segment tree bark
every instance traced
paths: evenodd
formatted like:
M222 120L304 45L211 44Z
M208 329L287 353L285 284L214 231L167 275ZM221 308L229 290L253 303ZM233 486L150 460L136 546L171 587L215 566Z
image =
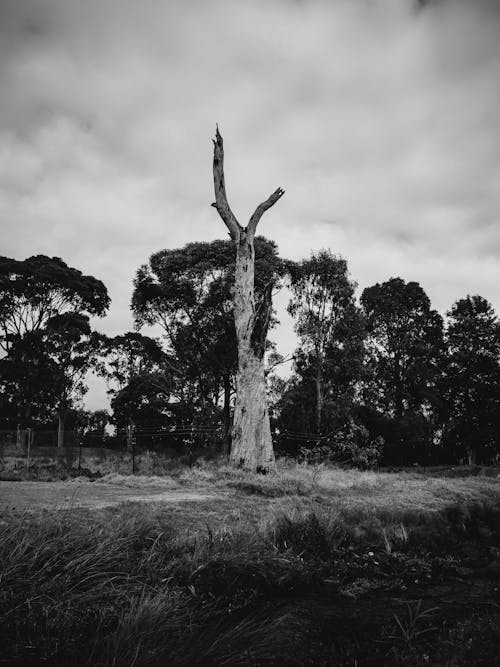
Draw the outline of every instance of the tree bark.
M254 253L253 238L248 238L248 233L242 229L237 247L235 282L233 293L235 326L238 344L238 371L236 383L236 397L232 433L232 444L230 461L233 465L257 471L266 472L274 467L274 457L267 404L263 358L263 347L259 338L254 336L255 328L254 277Z
M255 264L254 239L257 226L262 215L285 193L280 187L264 202L258 205L246 228L241 226L232 212L227 200L223 167L223 140L217 128L214 144L213 177L216 201L212 204L216 209L227 227L236 247L236 257L235 280L233 291L234 316L238 348L238 371L236 381L236 398L233 421L230 459L231 465L258 472L269 472L275 468L275 463L268 412L263 358L269 317L260 318L257 324L254 291L254 268ZM265 300L264 307L270 307L270 292L269 298Z
M229 375L225 375L223 379L224 391L224 402L223 409L224 421L223 426L224 430L223 435L223 440L224 454L227 459L229 459L231 448L231 410L230 406L231 390L231 378Z
M321 365L318 358L318 365L316 371L316 376L315 380L316 388L316 431L319 436L321 434L322 422L323 400L323 382Z
M64 409L61 404L58 411L58 423L57 440L57 444L58 448L62 448L64 445Z
M403 382L401 364L400 356L397 352L395 355L395 409L395 415L398 420L402 419L404 411L403 394Z

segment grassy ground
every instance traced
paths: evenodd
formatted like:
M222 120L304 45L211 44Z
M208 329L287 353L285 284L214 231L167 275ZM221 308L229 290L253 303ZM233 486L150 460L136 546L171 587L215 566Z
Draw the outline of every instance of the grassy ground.
M202 502L131 502L95 510L75 507L56 511L5 512L0 523L0 664L17 665L313 665L497 665L500 636L500 479L484 476L452 477L405 473L374 473L283 464L276 476L254 476L215 466L178 471L169 478L133 478L114 476L92 482L75 481L97 491L100 484L147 494L154 488L213 495Z

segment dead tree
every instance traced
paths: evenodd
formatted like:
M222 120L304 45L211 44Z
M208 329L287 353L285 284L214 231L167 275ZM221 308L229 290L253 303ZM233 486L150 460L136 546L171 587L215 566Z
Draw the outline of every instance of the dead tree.
M228 229L236 248L236 258L235 279L233 290L233 307L238 349L238 369L236 385L236 397L233 421L230 461L235 466L258 472L267 472L274 469L275 463L268 412L263 359L268 322L263 326L261 317L257 317L254 292L254 240L256 229L262 215L278 201L285 192L279 187L267 200L257 206L246 227L241 226L232 212L227 200L223 166L224 159L223 140L217 127L214 143L213 171L215 195L214 206ZM271 310L270 296L266 306Z

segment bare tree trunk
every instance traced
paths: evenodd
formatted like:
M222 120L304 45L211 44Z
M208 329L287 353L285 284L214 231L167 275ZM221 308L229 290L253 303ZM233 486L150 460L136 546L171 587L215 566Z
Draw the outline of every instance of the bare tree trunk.
M216 201L213 205L226 225L236 246L236 259L235 282L233 290L234 316L238 347L238 371L236 383L236 397L232 433L232 442L230 460L233 465L258 472L267 472L274 469L275 463L267 404L263 357L268 324L256 328L256 317L254 291L254 239L257 226L262 214L273 205L285 193L280 187L264 202L257 207L245 229L240 225L231 210L227 201L223 168L223 140L217 128L214 144L213 176Z
M401 364L400 355L396 352L395 359L395 415L398 420L402 419L404 411L403 394L403 384Z
M263 358L263 347L255 334L254 269L254 254L253 237L249 241L247 232L242 230L237 248L234 294L234 315L238 346L238 365L237 386L232 435L231 463L237 466L259 471L266 472L274 467L274 457L267 404Z
M322 421L323 399L323 384L322 371L320 363L318 358L318 366L317 366L315 382L316 386L316 431L318 435L321 434Z

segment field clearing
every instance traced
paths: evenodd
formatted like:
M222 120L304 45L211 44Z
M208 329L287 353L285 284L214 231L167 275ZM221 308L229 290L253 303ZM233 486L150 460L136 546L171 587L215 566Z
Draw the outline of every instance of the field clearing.
M0 511L36 511L41 509L50 510L70 510L76 508L99 509L106 507L115 506L125 502L167 503L185 501L201 501L214 498L217 494L210 494L180 489L171 489L137 486L126 486L115 484L98 484L85 480L72 482L64 481L48 482L26 481L15 482L9 481L0 481Z
M290 505L291 499L297 506L319 504L341 512L356 511L382 513L402 513L416 509L426 512L439 511L451 503L467 503L491 501L500 497L500 478L481 475L466 477L449 477L402 472L398 473L367 472L334 468L282 464L275 475L266 476L245 474L227 467L205 466L162 477L111 474L93 481L83 477L60 481L0 481L0 511L72 510L77 508L98 509L115 506L128 502L141 502L157 505L179 503L207 503L207 508L199 507L192 510L203 513L215 501L221 509L229 507L236 511L239 506L246 514L255 514L269 506Z

